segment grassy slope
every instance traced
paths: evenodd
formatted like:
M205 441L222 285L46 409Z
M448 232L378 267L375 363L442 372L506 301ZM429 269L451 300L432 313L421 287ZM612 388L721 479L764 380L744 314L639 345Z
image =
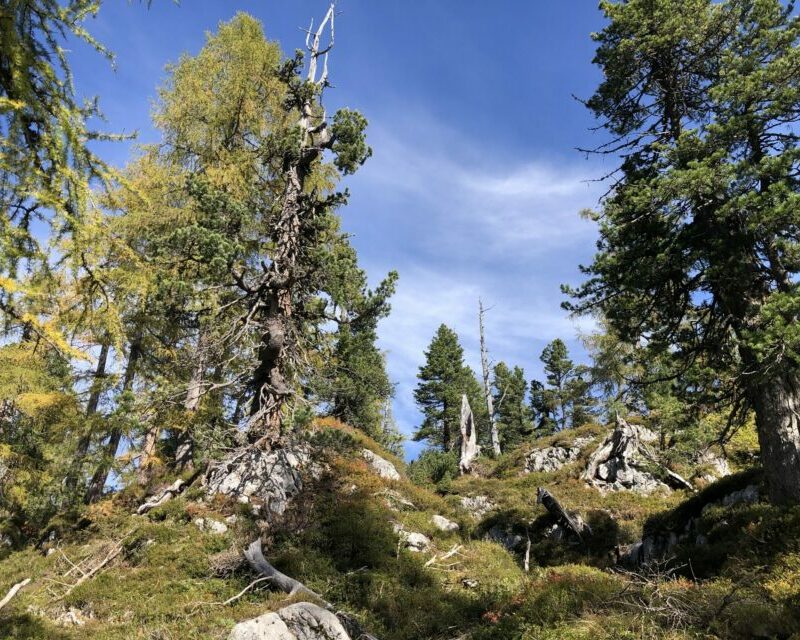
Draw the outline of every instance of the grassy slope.
M761 503L732 509L708 508L699 526L710 541L705 547L678 550L680 565L690 558L698 580L681 577L650 583L608 571L611 545L637 539L648 519L651 527L695 510L681 493L643 498L625 492L603 496L577 479L582 460L551 474L520 474L523 450L483 464L482 476L455 479L444 496L406 481L386 482L375 476L357 453L364 445L389 458L375 443L347 427L327 422L316 437L328 453L330 473L321 478L266 535L265 550L276 565L341 607L355 614L382 640L449 639L468 632L473 640L569 638L787 638L800 630L800 509L780 510ZM119 638L165 639L224 638L235 622L288 604L285 595L256 589L229 606L203 604L223 601L241 591L253 578L246 570L215 578L210 566L215 554L247 543L257 535L257 525L241 506L221 501L199 503L199 491L191 492L144 517L129 515L139 496L130 493L99 504L87 514L91 525L63 535L58 550L45 557L38 549L17 550L0 562L0 591L28 575L35 581L0 613L0 638L104 639ZM536 486L546 486L570 509L578 509L596 528L592 550L542 541L538 534L549 521L534 499ZM102 556L109 541L127 534L122 555L105 570L60 599L69 563L90 555ZM532 535L532 567L526 574L519 559L482 536L493 523ZM425 555L399 549L392 522L432 537L434 549ZM459 507L462 495L486 495L499 507L478 523ZM236 513L237 523L223 536L201 532L191 521L198 516L222 518ZM429 521L435 512L460 522L460 533L441 533ZM82 626L61 626L51 621L67 608L78 610L87 622ZM398 511L387 506L386 489L394 490L415 505ZM426 568L425 564L435 552L440 555L458 544L460 553ZM561 439L599 430L591 426Z

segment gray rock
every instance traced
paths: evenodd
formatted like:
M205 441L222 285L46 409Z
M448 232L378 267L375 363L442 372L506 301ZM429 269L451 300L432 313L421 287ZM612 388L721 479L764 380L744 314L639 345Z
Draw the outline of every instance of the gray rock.
M223 535L228 531L228 527L222 522L209 518L196 518L193 522L201 531L218 535Z
M744 503L747 504L751 504L757 502L759 498L759 491L757 485L749 485L744 488L726 495L722 500L722 506L731 506Z
M711 483L731 473L730 467L726 458L718 455L711 451L707 451L695 460L695 464L706 469L705 473L698 476L706 482Z
M421 533L408 531L401 525L396 523L392 526L398 535L404 547L413 552L423 552L428 550L431 545L431 541L428 537Z
M362 455L363 457L380 477L389 480L400 480L401 478L400 474L392 463L368 449L362 449Z
M206 481L206 490L208 494L221 494L230 496L239 502L254 504L254 510L269 520L271 516L283 514L290 500L303 489L302 471L307 470L311 471L310 450L305 444L294 446L267 452L259 449L249 448L222 462L211 470Z
M440 515L434 514L431 519L434 525L440 530L446 532L454 532L459 530L459 526L457 523L450 520Z
M488 539L501 545L510 551L514 551L526 540L520 535L516 534L512 531L497 525L495 525L486 532L486 536Z
M486 496L466 496L461 498L461 504L464 509L469 512L472 517L479 519L495 508L496 505Z
M524 469L526 473L537 472L551 472L557 470L566 464L575 461L579 456L583 448L594 439L590 437L576 438L570 446L554 446L536 449L533 450L526 456Z
M237 624L228 636L228 640L351 640L349 636L340 622L333 613L312 603L300 602L283 608L276 612L272 612Z

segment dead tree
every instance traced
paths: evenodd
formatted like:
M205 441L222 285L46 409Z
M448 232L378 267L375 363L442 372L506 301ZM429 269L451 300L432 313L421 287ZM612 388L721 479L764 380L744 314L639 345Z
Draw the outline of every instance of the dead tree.
M479 297L479 317L480 347L482 371L482 377L485 400L487 407L490 425L492 447L495 456L499 456L501 452L497 422L494 415L493 397L491 392L488 351L486 347L484 321L485 310Z
M591 534L591 530L588 525L570 515L561 505L555 497L544 488L540 487L537 490L537 503L542 504L545 508L554 518L557 524L573 533L580 541L583 541L583 534L588 531Z
M461 415L460 422L461 444L461 451L459 465L460 470L462 474L467 474L471 472L472 462L478 455L480 451L480 447L477 443L477 435L475 425L474 416L468 401L466 394L462 394Z
M278 212L272 224L271 235L274 249L267 262L262 262L263 272L254 285L245 285L252 299L247 319L258 324L261 334L257 365L251 384L253 395L248 426L252 440L260 447L274 442L281 436L283 408L294 393L296 373L301 366L300 335L302 325L303 297L311 297L308 260L316 237L315 225L324 212L344 202L344 194L325 196L307 186L307 180L325 152L331 151L335 157L334 164L343 174L352 173L371 153L362 138L366 122L360 114L346 110L337 111L330 124L321 99L323 91L328 85L328 55L335 43L334 21L335 12L332 4L318 27L307 31L307 72L304 82L298 75L300 57L289 64L287 103L299 112L296 141L283 155L281 169L282 191L278 199ZM327 32L327 42L322 42Z

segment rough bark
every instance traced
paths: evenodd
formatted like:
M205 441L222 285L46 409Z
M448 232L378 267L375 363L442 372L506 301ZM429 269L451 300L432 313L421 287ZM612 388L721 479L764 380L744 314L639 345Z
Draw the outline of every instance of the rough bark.
M758 384L752 393L761 453L761 457L771 501L778 504L796 503L800 501L800 382L797 375L785 372Z
M281 209L274 226L275 252L265 270L258 302L258 316L264 329L258 355L259 363L252 379L253 396L249 426L251 440L262 446L276 441L281 436L283 407L294 391L287 377L291 374L293 361L297 358L297 340L293 319L294 307L293 294L296 284L304 218L313 213L316 205L305 193L305 182L313 163L333 143L327 126L325 112L316 113L314 95L308 95L301 107L301 114L298 125L302 133L299 149L286 155L283 166L284 190L281 199ZM334 11L332 6L315 32L308 31L307 45L309 58L307 81L321 90L327 85L327 53L333 45L333 31ZM320 48L320 38L329 24L331 41L327 47ZM324 62L321 74L317 78L317 67L320 56Z
M122 430L118 427L114 427L109 435L109 439L105 445L102 458L90 482L85 498L87 504L94 502L101 496L104 488L123 435ZM131 390L136 373L139 360L142 354L140 339L136 339L130 344L129 354L124 376L122 389L123 393Z
M460 470L462 474L467 474L471 472L472 463L479 453L480 448L477 442L477 435L475 425L474 417L467 398L466 394L462 394L460 429L461 437L461 451L459 465Z
M206 341L205 334L202 329L198 337L196 356L196 360L187 389L183 405L186 412L192 414L197 411L200 403L206 367ZM175 466L179 471L191 468L194 462L194 436L187 428L179 433L175 456Z
M108 344L102 344L93 378L90 394L86 408L85 415L89 418L97 412L102 391L101 380L105 377L108 357L110 348ZM77 444L75 455L65 482L66 488L70 491L74 490L77 486L81 473L81 469L88 453L91 444L92 432L88 428L81 436Z
M489 362L485 339L484 319L485 311L481 300L479 298L479 315L480 345L483 387L490 423L491 440L493 451L495 456L499 456L501 452L497 422L494 415L493 396L492 397L489 375Z

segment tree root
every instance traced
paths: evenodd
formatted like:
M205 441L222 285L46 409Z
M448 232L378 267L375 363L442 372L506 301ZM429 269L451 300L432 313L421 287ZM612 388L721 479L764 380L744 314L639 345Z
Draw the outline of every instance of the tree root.
M282 591L290 595L301 593L312 597L322 604L325 608L334 613L353 640L378 640L373 636L366 632L358 621L350 615L337 609L329 602L297 580L279 571L269 563L263 555L261 539L257 539L245 550L244 555L251 567L266 578L273 585Z

